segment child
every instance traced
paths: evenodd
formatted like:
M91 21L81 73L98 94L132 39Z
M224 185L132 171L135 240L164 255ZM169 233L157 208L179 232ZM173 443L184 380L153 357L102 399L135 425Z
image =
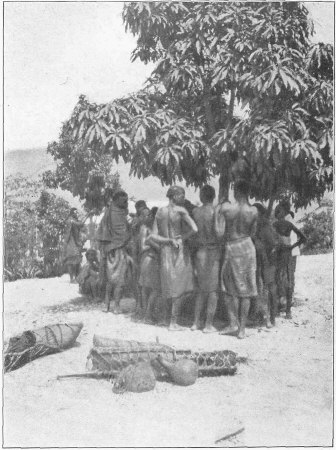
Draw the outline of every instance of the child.
M97 255L97 251L93 249L86 250L86 258L87 262L84 265L78 277L79 287L79 291L80 293L88 296L93 299L98 299L100 291L99 278L99 264Z
M285 218L289 212L288 207L280 203L275 210L275 216L276 220L272 225L280 236L282 241L278 248L277 255L277 270L276 274L278 294L279 297L284 296L286 297L286 319L291 319L291 309L294 286L294 278L295 274L294 261L292 254L292 250L296 247L306 242L306 238L301 231ZM297 234L298 239L296 243L292 244L290 236L292 231Z
M141 223L139 235L140 265L139 285L141 290L142 309L142 313L144 316L145 323L152 323L152 317L156 301L160 294L160 282L159 259L159 255L157 251L159 248L158 244L152 243L149 244L147 239L151 233L154 220L154 216L148 208L145 208L141 214Z

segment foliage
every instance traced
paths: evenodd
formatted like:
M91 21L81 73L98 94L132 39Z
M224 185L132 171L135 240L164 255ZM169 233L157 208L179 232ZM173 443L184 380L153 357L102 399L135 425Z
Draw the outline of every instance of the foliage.
M226 197L229 183L238 178L246 178L251 182L253 196L258 200L278 199L284 190L289 191L296 207L305 206L312 200L321 198L325 190L332 187L332 150L333 55L329 46L311 46L310 39L313 29L307 10L302 4L295 2L236 3L232 2L196 2L184 3L164 2L132 3L124 5L123 19L127 29L137 37L137 45L132 56L144 62L154 62L156 66L144 89L132 95L104 104L91 103L82 95L67 125L72 130L74 139L98 154L110 154L117 162L120 158L131 163L131 173L139 177L157 176L164 185L183 180L188 184L200 186L216 175L220 176L221 196Z
M307 238L307 242L303 251L306 254L331 252L333 248L333 214L331 209L327 209L329 210L318 213L306 215L302 220L303 225L301 229Z
M62 128L58 142L53 142L48 145L47 152L51 154L57 162L57 167L55 171L46 171L43 175L43 181L46 187L55 188L59 186L63 189L67 189L74 195L86 200L84 207L88 210L96 209L99 214L103 207L103 188L108 187L115 189L120 186L118 173L112 171L113 158L109 155L94 151L90 147L82 145L81 141L74 140L69 129L69 124L65 123Z
M22 176L22 175L8 177L5 181L5 206L4 229L4 275L6 280L14 280L20 278L31 278L37 276L59 275L59 265L60 247L65 225L65 220L69 213L70 205L64 200L43 190L41 182L31 180Z

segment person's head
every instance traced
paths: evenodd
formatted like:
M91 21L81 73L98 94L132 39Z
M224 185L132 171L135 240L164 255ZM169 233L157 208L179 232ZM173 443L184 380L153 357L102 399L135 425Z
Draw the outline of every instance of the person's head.
M151 213L153 217L154 219L158 210L158 207L152 207L151 209Z
M167 192L167 197L171 200L177 205L183 206L185 201L185 190L181 187L177 186L173 186L169 188Z
M203 204L206 203L212 203L215 198L215 190L212 186L208 185L205 185L201 188L200 193L200 199Z
M234 183L234 195L235 199L246 199L248 198L250 189L249 184L247 181L243 180L240 180Z
M128 195L125 191L121 190L118 190L120 191L116 191L113 195L113 203L118 207L122 209L127 209L128 207Z
M284 219L287 214L288 214L286 209L280 204L278 204L275 209L274 211L274 215L277 220L279 220Z
M77 218L78 216L78 212L77 208L74 208L74 207L70 209L70 216L74 218Z
M135 204L135 206L136 212L138 216L140 215L142 210L145 208L147 208L146 202L143 200L138 200Z
M108 187L108 188L105 189L104 194L104 200L105 206L108 206L111 202L112 201L114 192L113 189Z
M86 260L90 263L96 261L97 261L97 251L94 249L88 249L85 254L86 258Z
M149 226L152 224L153 220L152 213L151 215L151 210L147 207L142 209L139 218L140 216L140 220L141 224L145 224L145 225Z

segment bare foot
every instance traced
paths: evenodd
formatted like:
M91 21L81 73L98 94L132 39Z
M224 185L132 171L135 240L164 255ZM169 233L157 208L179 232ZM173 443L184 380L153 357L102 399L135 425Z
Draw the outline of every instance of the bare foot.
M163 320L160 321L156 324L161 327L168 327L169 325L169 323L167 321Z
M243 339L247 336L245 336L245 331L240 330L237 336L238 339Z
M269 319L268 321L267 319L266 324L266 328L272 328L274 326Z
M199 324L195 324L195 322L190 329L192 330L190 331L195 331L200 329L200 328Z
M237 334L238 330L238 327L234 327L230 326L223 329L223 330L218 333L221 335L233 335Z
M169 328L167 329L170 331L184 331L185 329L185 327L183 327L177 324L170 324Z
M117 315L122 313L122 311L119 306L120 305L114 305L116 306L112 307L112 311L114 315L115 314Z
M285 319L290 319L288 320L292 319L292 314L290 313L286 313Z
M212 326L208 326L203 329L203 333L216 333L218 330L214 327Z

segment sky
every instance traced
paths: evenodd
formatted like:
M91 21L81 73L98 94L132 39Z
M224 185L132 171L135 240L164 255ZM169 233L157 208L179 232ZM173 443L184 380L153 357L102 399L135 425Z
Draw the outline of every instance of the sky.
M91 101L106 102L140 89L154 66L130 61L131 53L136 44L136 39L129 33L125 32L121 16L123 3L75 2L6 2L4 14L4 115L5 151L46 146L49 141L57 140L62 122L68 119L81 93L87 95ZM313 40L333 43L334 17L334 2L309 2L308 7L314 20L316 33Z

